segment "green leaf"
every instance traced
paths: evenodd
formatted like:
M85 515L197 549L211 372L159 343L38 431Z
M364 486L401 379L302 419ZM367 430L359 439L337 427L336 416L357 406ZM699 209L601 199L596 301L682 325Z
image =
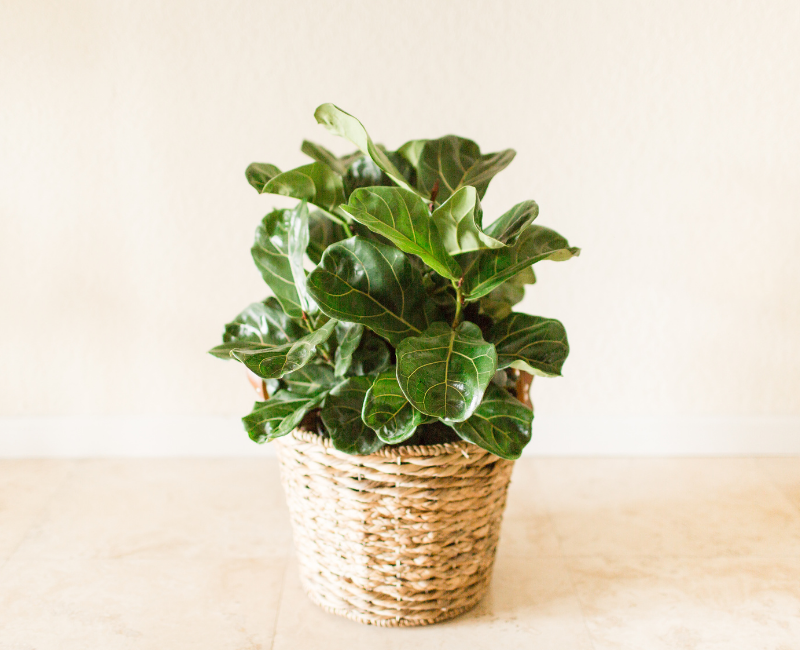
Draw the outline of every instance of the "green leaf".
M423 139L419 140L414 140L407 142L400 147L396 153L402 156L416 170L418 170L421 156L425 145L428 141L427 139Z
M326 341L333 331L336 321L330 320L319 329L291 343L277 346L265 346L254 349L236 349L231 352L232 356L243 363L257 375L263 378L277 378L300 368L310 361L316 351L317 345Z
M355 190L363 187L378 186L393 186L391 179L383 173L376 163L366 156L362 156L353 163L348 169L343 179L346 197L349 197Z
M231 322L226 324L223 336L223 344L211 349L210 353L218 358L227 359L231 358L230 352L234 349L253 349L262 347L266 345L282 345L298 339L306 333L304 329L285 314L279 303L273 296L259 303L253 303L243 311Z
M485 341L478 326L466 320L453 329L445 323L439 322L433 324L420 336L406 338L397 347L397 378L404 395L414 407L426 414L450 421L463 421L470 417L477 407L497 368L497 356L493 345Z
M430 220L434 222L440 235L446 251L455 254L487 248L498 248L505 247L504 243L488 235L481 230L482 211L475 187L467 186L460 189L452 195L438 208L430 216Z
M350 368L352 360L353 354L358 347L364 331L364 326L358 323L338 322L335 329L336 334L337 346L335 354L335 374L338 376L344 376Z
M483 197L491 179L511 162L516 151L509 149L496 153L482 155L477 144L470 140L453 135L449 135L438 139L427 141L422 150L418 165L418 176L417 187L424 196L429 197L438 180L439 186L436 202L440 204L461 188L468 185L476 188L479 198Z
M520 203L514 206L508 211L502 215L485 229L486 234L498 241L508 244L513 244L520 232L538 216L539 208L535 201L529 200Z
M533 418L533 412L503 389L491 383L486 391L483 401L470 418L462 422L448 423L462 438L503 458L511 460L519 458L523 449L531 439L531 429Z
M302 200L296 208L290 211L287 252L292 276L302 309L308 313L316 313L316 305L307 292L306 281L306 273L303 266L305 255L310 241L309 226L309 216L306 201Z
M344 201L344 192L341 177L324 163L315 162L274 176L261 185L255 184L251 181L260 193L271 193L308 201L326 210L331 210Z
M333 371L329 366L313 364L309 363L301 368L286 375L281 379L286 389L293 394L304 396L313 396L328 391L335 386L338 380L335 376Z
M301 422L306 413L319 405L326 396L325 392L312 396L300 396L284 390L275 393L273 397L264 402L256 402L252 412L242 419L250 438L257 443L263 443L288 434Z
M287 315L294 318L301 318L303 313L298 293L295 286L289 257L288 244L291 215L292 210L274 210L264 217L256 231L255 242L251 250L254 261L264 280L278 299Z
M245 174L248 181L259 193L263 193L266 184L281 173L277 167L271 164L265 163L252 163L247 168Z
M430 419L413 407L403 395L396 377L396 368L391 368L378 376L366 394L362 412L362 419L367 425L374 430L382 441L388 444L397 444L411 437L419 425Z
M459 279L461 271L460 267L444 248L439 232L432 222L427 204L413 192L395 187L369 187L355 190L350 196L348 204L341 207L356 220L372 230L388 239L404 252L417 255L429 266L441 275L455 281Z
M352 362L348 374L355 375L368 375L380 372L386 369L391 364L391 354L385 342L370 332L361 340L360 344L352 356Z
M419 271L413 266L408 257L394 247L381 244L356 236L333 245L326 250L318 267L310 273L307 279L308 291L323 313L337 320L363 324L396 346L406 336L420 334L427 326L426 297Z
M496 346L498 358L498 368L512 367L535 375L546 376L560 376L563 364L569 354L569 348L566 332L562 324L556 320L512 312L508 317L492 326L486 338Z
M309 244L306 252L310 260L315 264L319 264L323 253L332 244L345 238L345 232L340 224L331 220L326 212L315 210L309 216Z
M323 424L331 437L331 441L335 449L350 454L366 455L378 450L383 444L374 431L367 426L362 419L361 414L365 396L373 381L371 377L360 376L349 378L330 392L320 413Z
M536 280L532 267L527 267L498 286L480 299L480 313L489 315L493 320L498 321L504 319L511 313L512 307L524 298L526 284L535 284Z
M304 140L301 147L301 151L316 161L325 164L342 177L346 172L346 167L340 159L327 149L319 144Z
M392 163L384 152L374 144L364 127L359 120L329 102L318 107L314 113L318 123L322 124L329 131L352 142L358 149L371 158L382 171L401 187L411 190L400 171Z
M522 230L513 246L496 249L487 249L458 255L457 259L463 268L463 290L467 300L475 300L485 295L500 284L536 262L543 260L563 261L580 254L580 248L569 247L567 240L557 233L547 228L531 224Z

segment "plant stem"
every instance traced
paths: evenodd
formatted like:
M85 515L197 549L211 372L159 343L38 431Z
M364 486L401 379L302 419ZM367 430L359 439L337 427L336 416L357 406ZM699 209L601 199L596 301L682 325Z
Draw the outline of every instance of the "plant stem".
M463 304L463 294L461 288L461 280L457 283L452 283L456 291L456 311L452 326L455 329L461 321Z
M353 233L347 223L343 223L343 228L348 238L353 236Z

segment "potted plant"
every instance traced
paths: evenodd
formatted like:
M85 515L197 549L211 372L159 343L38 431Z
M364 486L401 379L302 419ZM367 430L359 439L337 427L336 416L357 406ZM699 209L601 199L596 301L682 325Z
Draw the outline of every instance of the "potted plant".
M317 122L355 145L357 151L342 158L307 140L301 148L314 162L283 173L272 164L251 163L245 175L256 191L298 198L296 208L272 210L257 227L252 256L273 296L251 305L224 327L223 341L210 354L244 363L260 397L243 421L251 438L259 444L276 439L304 588L317 605L359 621L381 625L420 625L448 619L474 606L488 587L511 468L530 438L533 414L528 395L532 375L558 376L568 353L567 334L559 321L511 311L535 278L531 265L544 260L563 261L579 254L560 234L533 222L539 211L534 200L518 203L484 228L481 200L492 178L513 160L513 149L484 155L473 141L452 135L433 140L412 140L393 152L375 144L359 120L329 103L316 110Z

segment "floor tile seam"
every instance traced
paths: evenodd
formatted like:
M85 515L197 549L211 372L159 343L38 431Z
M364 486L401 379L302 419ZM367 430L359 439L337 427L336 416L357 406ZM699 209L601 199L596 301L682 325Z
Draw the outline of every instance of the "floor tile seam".
M768 481L769 484L781 495L782 499L788 503L792 510L799 514L800 514L800 503L796 502L772 476L772 475L767 472L760 462L761 458L750 458L755 467L757 472Z
M280 618L285 590L285 586L290 558L287 556L286 560L283 565L279 593L277 601L276 612L274 618L272 634L269 650L274 650L275 642L277 637Z
M25 544L34 528L45 520L51 505L61 491L75 475L77 467L77 461L69 460L69 470L63 479L53 486L50 494L45 500L34 517L17 544L13 549L0 564L0 578L1 578L10 562Z

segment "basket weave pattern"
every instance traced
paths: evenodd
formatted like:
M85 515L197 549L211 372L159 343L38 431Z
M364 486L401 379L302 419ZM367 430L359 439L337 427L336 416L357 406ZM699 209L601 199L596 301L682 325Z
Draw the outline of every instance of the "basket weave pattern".
M452 618L472 608L482 598L489 584L513 462L501 459L467 442L440 445L388 447L368 456L352 456L333 450L328 439L300 430L277 440L282 480L287 497L303 587L312 601L328 611L365 623L384 626L409 626L431 624Z

